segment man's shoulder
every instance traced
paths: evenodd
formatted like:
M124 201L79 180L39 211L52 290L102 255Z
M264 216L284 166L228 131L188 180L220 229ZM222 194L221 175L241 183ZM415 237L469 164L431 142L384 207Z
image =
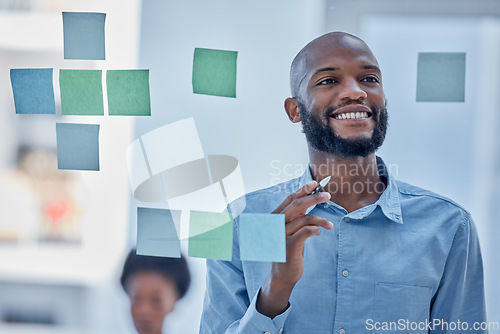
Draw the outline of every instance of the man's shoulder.
M426 201L429 205L442 207L444 209L449 210L448 213L456 213L465 216L470 216L470 213L462 206L448 197L439 194L427 189L416 186L415 185L398 180L396 180L398 187L399 193L401 194L402 200L409 199L409 200L413 199L417 200Z

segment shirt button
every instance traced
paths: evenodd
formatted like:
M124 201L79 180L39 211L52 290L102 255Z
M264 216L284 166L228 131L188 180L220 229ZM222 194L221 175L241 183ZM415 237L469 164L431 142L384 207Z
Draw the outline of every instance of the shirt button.
M265 334L271 334L271 332L266 331Z
M342 329L339 329L339 334L345 334L346 332L344 328L340 328Z
M347 222L351 219L349 217L345 217L343 218L345 222Z
M343 270L342 273L343 276L346 277L349 275L349 271L347 270Z
M282 334L283 330L283 328L280 328L278 332L278 334Z

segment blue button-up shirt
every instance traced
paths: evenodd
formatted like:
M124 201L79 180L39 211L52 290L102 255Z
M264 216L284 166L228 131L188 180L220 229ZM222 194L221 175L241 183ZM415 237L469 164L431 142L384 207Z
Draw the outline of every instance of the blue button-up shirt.
M207 260L207 284L200 333L277 333L296 334L337 333L341 334L378 333L488 333L480 328L486 320L482 263L476 228L468 212L452 201L434 193L396 180L387 174L387 188L376 202L350 213L335 203L329 202L309 208L308 214L325 217L335 225L331 231L323 229L320 235L309 238L305 244L303 275L293 290L286 311L272 319L261 314L256 309L256 302L259 291L269 272L271 263L239 261L238 218L235 219L232 262ZM246 195L246 213L270 213L291 193L313 179L308 168L302 177Z

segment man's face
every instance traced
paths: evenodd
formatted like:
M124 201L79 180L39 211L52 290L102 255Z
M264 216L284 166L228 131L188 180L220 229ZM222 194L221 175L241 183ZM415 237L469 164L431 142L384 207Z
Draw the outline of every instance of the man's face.
M381 146L385 137L387 125L387 115L385 99L381 81L381 74L374 56L365 44L349 36L325 41L312 46L305 57L304 62L304 73L297 98L303 130L309 143L318 151L330 153L344 157L366 156L372 153Z

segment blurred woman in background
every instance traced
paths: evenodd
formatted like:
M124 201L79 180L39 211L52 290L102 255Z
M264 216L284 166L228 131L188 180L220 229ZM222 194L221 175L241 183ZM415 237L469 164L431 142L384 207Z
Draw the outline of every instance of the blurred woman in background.
M183 297L188 289L191 280L189 271L185 257L177 258L170 258L136 255L136 250L132 249L128 255L124 265L120 281L122 286L129 297L131 302L131 312L134 324L139 334L161 334L164 319L167 314L173 311L177 301Z

